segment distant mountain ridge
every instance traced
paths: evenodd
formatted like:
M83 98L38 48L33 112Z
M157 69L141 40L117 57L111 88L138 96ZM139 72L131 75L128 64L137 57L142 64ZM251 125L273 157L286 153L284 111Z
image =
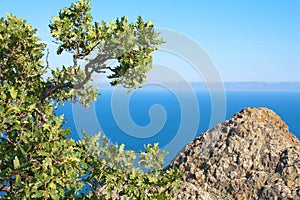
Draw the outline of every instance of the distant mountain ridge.
M265 91L300 91L300 82L225 82L224 85L226 90L242 91L260 91L258 90Z
M300 91L300 82L224 82L223 85L225 91ZM214 86L216 83L209 83L208 84L203 82L192 82L191 84L194 89L199 90L207 90L209 84ZM217 83L218 84L223 84L221 83Z
M234 91L289 91L300 92L300 82L231 82L217 83L195 82L190 82L190 83L187 84L193 88L192 89L196 90L197 91L205 91L209 90L209 89L208 85L209 86L213 87L210 89L215 90L213 89L217 88L217 90ZM160 83L150 83L153 85L144 85L149 89L158 90L162 90L165 88L159 88L159 85L170 87L180 90L184 90L189 89L186 84L188 83L176 82L162 82ZM98 85L101 91L102 90L113 89L108 82L102 82L102 83Z

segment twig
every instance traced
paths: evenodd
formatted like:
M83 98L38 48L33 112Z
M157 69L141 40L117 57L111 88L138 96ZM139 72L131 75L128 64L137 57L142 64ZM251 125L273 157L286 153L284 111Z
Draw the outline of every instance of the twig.
M43 71L43 72L47 72L46 71L49 67L49 59L48 61L49 55L49 49L47 49L46 60L46 65Z
M46 114L42 113L38 108L34 108L34 112L35 111L41 116L42 120L46 123L48 123L48 120L46 118Z
M53 109L56 110L58 108L60 101L57 101Z
M16 147L17 145L13 142L12 142L8 136L5 137L1 136L11 144Z

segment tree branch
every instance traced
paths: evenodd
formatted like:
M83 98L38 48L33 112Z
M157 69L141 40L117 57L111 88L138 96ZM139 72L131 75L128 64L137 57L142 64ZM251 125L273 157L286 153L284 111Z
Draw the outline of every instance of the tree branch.
M10 192L11 188L11 187L3 185L0 185L0 191L6 192Z
M2 139L3 138L11 144L16 147L17 145L13 142L12 142L8 136L4 137L2 135Z
M46 66L44 68L43 72L46 72L50 65L49 64L49 59L48 61L49 55L49 49L47 49L46 60Z
M46 114L42 113L38 108L34 108L34 112L35 111L41 116L42 120L46 123L48 123L48 120L46 118Z
M40 99L41 99L42 103L43 102L50 96L51 96L51 94L55 93L57 90L67 88L72 88L75 86L70 82L66 82L68 83L63 83L55 85L52 82L52 85L43 92Z
M113 57L112 53L100 53L96 58L92 60L86 65L85 66L85 78L81 81L80 82L75 84L70 82L57 84L52 83L51 86L44 91L41 96L41 100L43 103L46 99L57 91L65 88L82 89L86 83L90 80L93 72L102 73L103 73L108 69L113 70L109 67L105 67L107 66L103 63L109 59L113 59ZM67 75L76 75L76 69L78 65L77 59L82 59L89 55L101 42L100 40L91 50L83 52L80 53L79 48L76 53L73 54L73 64L71 72Z
M55 110L58 108L60 101L57 101L54 107L52 108Z

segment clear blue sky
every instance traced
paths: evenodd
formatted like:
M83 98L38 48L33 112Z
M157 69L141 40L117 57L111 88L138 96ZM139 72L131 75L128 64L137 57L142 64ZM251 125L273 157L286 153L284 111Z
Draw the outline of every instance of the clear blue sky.
M124 15L129 17L129 20L135 20L139 14L146 20L152 20L156 27L168 28L180 32L193 39L203 47L216 65L221 76L224 81L300 81L300 0L262 0L243 1L233 0L227 1L205 0L181 1L177 0L127 1L114 0L108 1L92 0L92 11L95 21L99 21L103 19L108 21ZM34 0L0 0L0 15L4 16L8 11L19 17L25 18L32 25L39 30L38 34L46 43L51 43L51 38L49 32L48 25L52 16L57 14L61 8L68 6L74 1L68 0L61 1L47 0L40 1ZM64 56L57 58L51 55L51 63L56 65L66 62Z

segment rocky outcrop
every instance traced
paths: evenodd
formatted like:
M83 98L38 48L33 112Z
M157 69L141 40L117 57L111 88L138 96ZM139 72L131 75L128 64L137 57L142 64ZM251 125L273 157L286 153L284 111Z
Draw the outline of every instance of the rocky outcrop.
M181 188L174 195L175 199L279 199L300 199L300 145L299 141L293 134L289 132L288 127L276 113L266 108L247 108L236 114L230 119L205 132L188 144L176 157L171 163L170 167L178 167L185 174L181 181Z

